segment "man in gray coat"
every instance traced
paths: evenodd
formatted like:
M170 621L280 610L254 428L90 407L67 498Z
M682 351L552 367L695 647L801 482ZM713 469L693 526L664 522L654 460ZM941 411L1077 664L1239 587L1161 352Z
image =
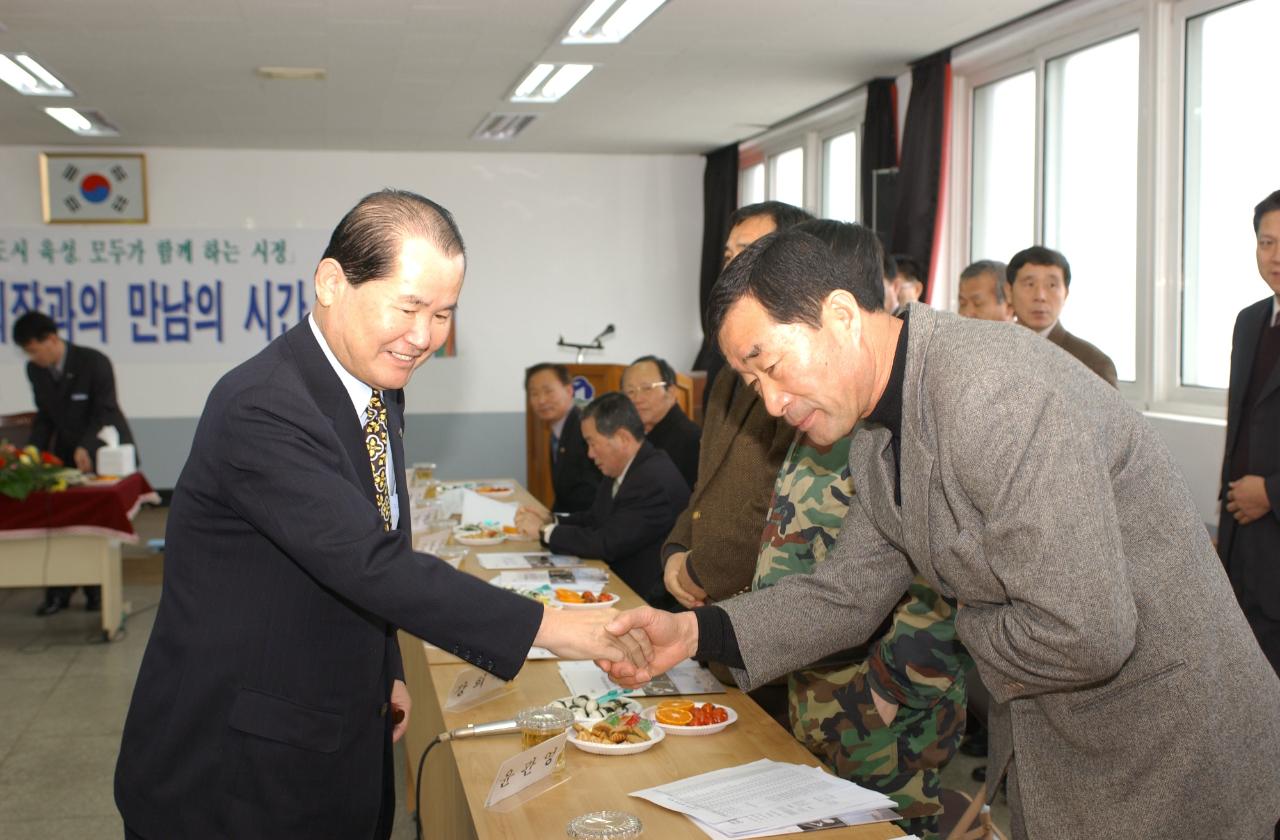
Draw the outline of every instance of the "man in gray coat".
M1057 347L1016 326L967 320L913 305L900 321L855 298L822 244L804 233L789 231L760 239L730 266L711 295L710 319L729 364L759 393L769 410L823 444L866 422L851 444L850 463L856 494L828 560L812 574L788 576L775 587L675 616L646 608L626 613L607 628L614 633L643 630L653 645L648 668L608 666L620 683L640 682L688 656L718 658L735 666L745 688L865 640L917 572L936 590L959 604L955 625L993 696L991 752L993 771L1008 768L1012 827L1016 838L1179 837L1270 838L1280 811L1280 684L1249 630L1179 472L1156 433L1112 388ZM995 354L1008 365L973 365L971 359Z

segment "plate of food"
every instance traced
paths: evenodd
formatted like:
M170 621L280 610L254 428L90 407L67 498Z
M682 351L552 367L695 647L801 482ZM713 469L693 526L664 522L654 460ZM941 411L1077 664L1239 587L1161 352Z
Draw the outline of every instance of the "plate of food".
M616 606L620 597L615 594L604 592L597 594L591 592L557 588L554 592L552 603L567 609L601 609Z
M738 719L737 714L732 708L712 703L699 704L689 700L666 700L641 712L644 719L655 722L660 728L673 735L686 736L710 735L720 732Z
M663 740L666 734L663 728L633 713L609 716L606 720L594 722L575 722L569 733L568 741L578 749L590 753L605 755L624 755L644 752Z
M514 492L514 486L508 484L496 483L478 484L471 488L476 493L492 498L505 498L511 496Z
M485 525L474 524L458 525L452 530L455 541L463 545L476 546L498 545L507 539L502 529L489 527Z
M587 722L601 721L615 714L625 713L638 714L643 710L640 704L628 697L616 697L601 701L585 695L569 696L552 701L549 705L567 708L574 712L575 720Z

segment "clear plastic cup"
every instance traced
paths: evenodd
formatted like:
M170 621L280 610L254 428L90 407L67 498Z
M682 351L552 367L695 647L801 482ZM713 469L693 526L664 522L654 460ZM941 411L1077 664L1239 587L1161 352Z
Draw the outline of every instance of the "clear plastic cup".
M573 724L574 716L570 710L555 706L540 706L523 709L517 714L516 720L522 734L522 750L526 750L555 737L566 731ZM562 750L556 765L556 770L565 769L565 750Z

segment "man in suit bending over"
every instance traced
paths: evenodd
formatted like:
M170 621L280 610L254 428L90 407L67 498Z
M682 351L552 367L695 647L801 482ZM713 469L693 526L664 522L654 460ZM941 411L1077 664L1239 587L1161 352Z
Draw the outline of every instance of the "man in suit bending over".
M676 373L669 363L659 357L648 355L637 359L623 371L621 384L623 393L633 402L643 423L645 436L655 447L667 453L680 471L691 490L696 481L697 475L701 429L680 408L675 395Z
M316 306L311 316L222 378L211 392L169 509L162 597L128 713L116 773L115 793L128 838L388 838L395 809L391 743L406 729L410 706L397 639L399 627L507 680L517 674L531 645L547 646L566 658L622 656L622 649L594 624L488 585L412 548L402 444L405 384L446 339L463 282L465 257L462 238L448 210L414 193L386 190L363 198L339 223L314 274Z
M602 479L600 472L587 456L586 445L582 437L580 412L574 403L572 383L567 369L563 364L541 363L526 369L525 386L531 409L539 419L550 425L550 444L548 455L550 461L554 496L552 510L569 513L587 510L594 500L596 489Z
M1066 331L1059 319L1069 293L1071 274L1069 263L1060 252L1041 246L1034 246L1016 253L1006 268L1007 293L1018 323L1035 331L1073 356L1114 388L1119 386L1116 368L1111 358L1094 345Z
M563 516L557 521L542 512L523 508L517 523L528 536L537 537L555 553L602 559L635 591L650 604L668 604L663 588L658 551L668 531L687 502L690 490L668 455L645 440L643 423L632 402L621 393L609 392L595 399L583 412L582 429L590 456L605 476L590 510Z
M1238 607L1187 487L1161 438L1114 388L1030 332L914 306L899 321L852 294L827 245L794 229L760 240L731 264L711 294L708 322L728 362L769 408L819 444L829 444L864 422L851 444L849 466L855 491L836 543L814 573L786 576L770 588L679 615L643 608L625 614L608 629L621 633L643 628L654 645L651 667L608 666L615 679L631 685L694 655L733 663L745 688L866 639L918 573L939 594L957 603L955 626L992 696L989 780L995 790L1006 767L1013 837L1082 840L1106 836L1120 825L1133 837L1270 837L1280 808L1280 686ZM983 356L1009 360L1004 365L974 365Z
M1221 493L1222 507L1218 535L1219 552L1244 612L1273 668L1280 674L1280 191L1275 191L1255 207L1254 218L1258 270L1272 294L1242 310L1236 319L1232 349L1226 451L1223 463Z
M115 426L123 443L134 443L131 431L118 403L112 366L107 356L96 350L66 342L58 335L55 323L46 313L31 311L18 318L13 327L13 340L25 353L29 360L26 370L38 412L28 442L40 449L50 451L68 465L87 473L93 472L97 450L103 445L97 434L106 426ZM36 614L42 616L53 614L69 606L74 587L48 587ZM89 611L101 609L101 586L84 586Z

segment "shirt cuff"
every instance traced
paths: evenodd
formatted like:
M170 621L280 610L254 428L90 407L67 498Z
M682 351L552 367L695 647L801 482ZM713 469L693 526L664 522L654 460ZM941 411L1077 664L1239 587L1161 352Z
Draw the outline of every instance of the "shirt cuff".
M729 615L719 606L704 606L693 609L698 625L698 647L694 659L701 661L709 660L720 662L728 666L746 670Z
M551 534L556 526L556 521L543 526L540 535L541 542L545 545L549 543Z

